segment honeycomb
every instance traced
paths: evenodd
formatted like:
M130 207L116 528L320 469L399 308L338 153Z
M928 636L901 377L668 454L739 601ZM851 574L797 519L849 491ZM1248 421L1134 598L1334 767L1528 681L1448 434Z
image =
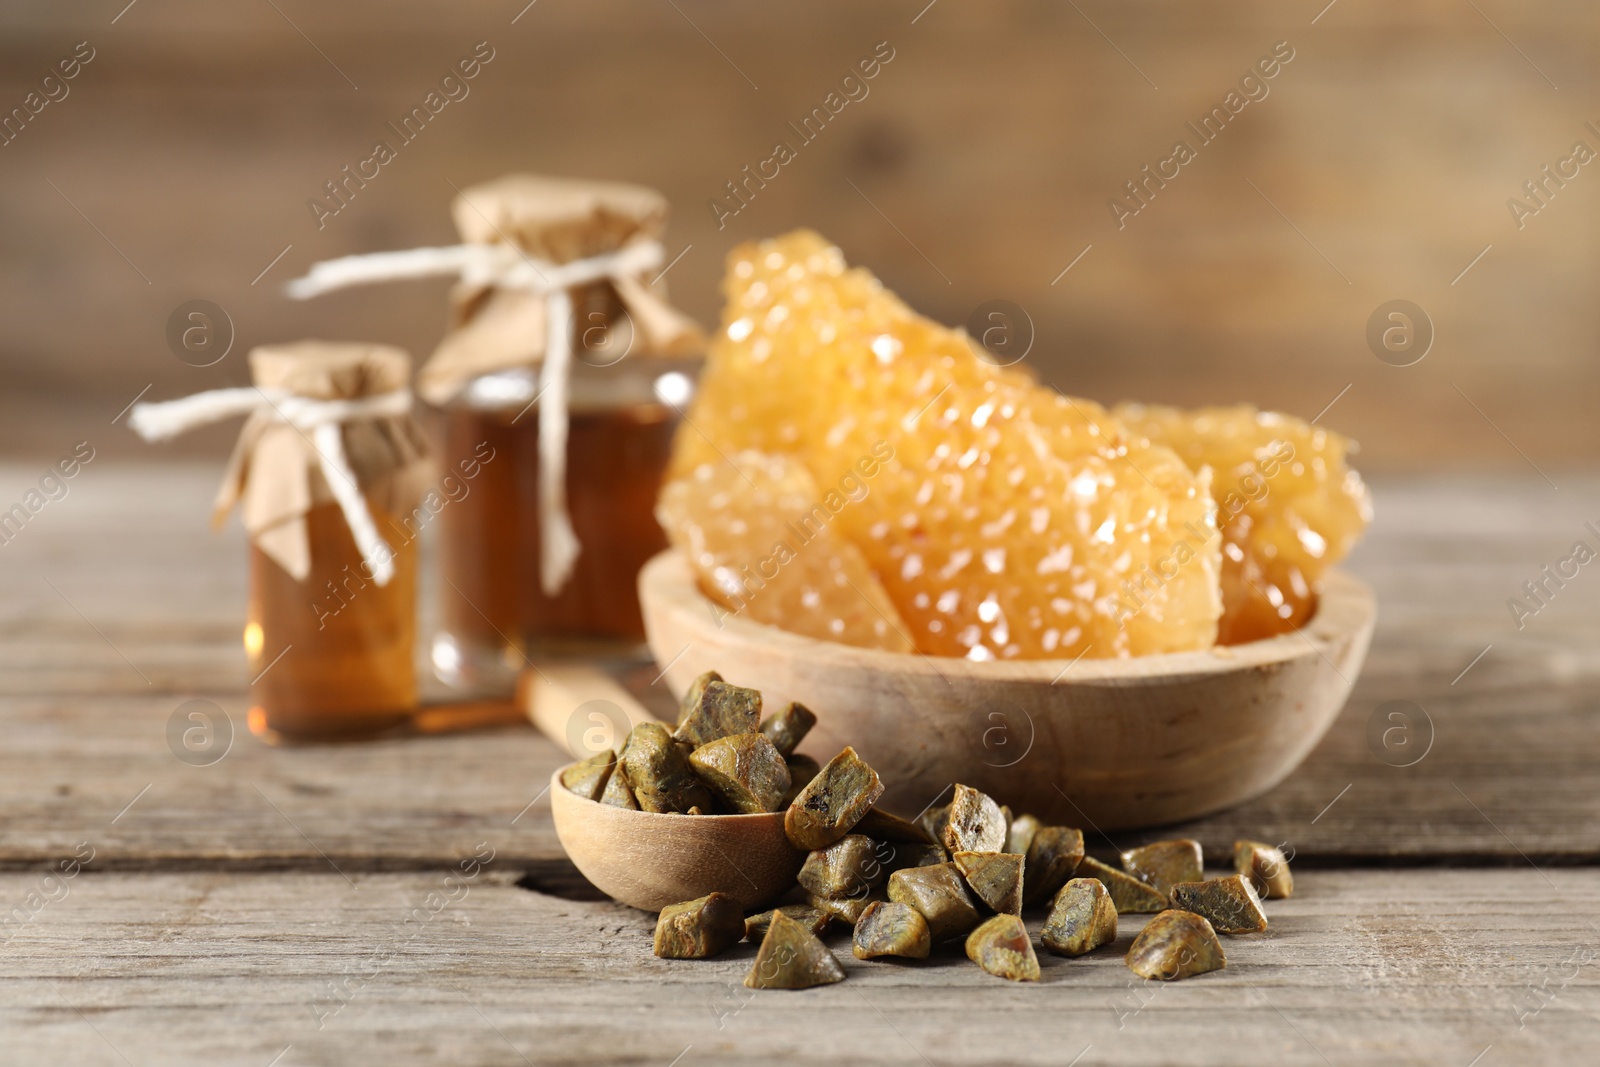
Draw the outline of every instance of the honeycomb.
M1304 623L1314 612L1319 581L1327 569L1347 554L1373 517L1369 494L1359 475L1345 464L1350 442L1340 435L1290 417L1243 406L1190 410L1129 404L1116 407L1113 413L1131 430L1175 451L1193 471L1209 465L1223 538L1221 582L1223 613L1219 625L1219 644L1238 644L1283 632Z
M967 336L916 315L865 270L847 268L841 252L813 232L800 231L731 252L724 319L712 348L695 403L675 442L674 477L698 477L744 449L797 457L824 488L860 483L830 521L879 577L918 652L976 660L1123 656L1208 648L1216 638L1221 556L1206 470L1193 471L1171 450L1130 434L1100 405L1060 395L980 358ZM727 506L748 520L757 503L735 495ZM786 618L786 628L817 625Z
M826 513L825 498L804 466L794 457L747 451L731 454L726 461L705 464L664 486L656 513L671 542L689 559L702 589L731 613L807 635L857 646L909 652L913 647L894 606L859 550L832 527Z

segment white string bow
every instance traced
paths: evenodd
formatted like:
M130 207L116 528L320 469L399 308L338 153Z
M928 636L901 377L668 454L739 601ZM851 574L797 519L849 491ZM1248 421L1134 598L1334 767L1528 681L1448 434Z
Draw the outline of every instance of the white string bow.
M659 241L638 239L615 251L560 264L529 256L509 244L468 244L356 255L316 263L305 276L287 283L289 296L302 300L339 288L373 282L454 274L467 284L523 289L543 297L546 303L546 346L537 400L548 394L539 420L538 445L540 472L541 586L547 596L554 596L567 582L581 549L567 510L565 485L568 426L568 386L572 357L573 310L570 289L598 281L640 276L660 266L665 254Z
M347 421L404 415L411 410L413 401L409 388L357 399L326 400L310 398L279 388L244 387L213 390L166 402L135 404L129 415L130 426L147 441L165 440L197 427L236 416L262 413L273 421L285 423L310 434L324 479L339 505L369 572L378 586L386 586L394 574L393 551L379 533L343 447L342 424Z

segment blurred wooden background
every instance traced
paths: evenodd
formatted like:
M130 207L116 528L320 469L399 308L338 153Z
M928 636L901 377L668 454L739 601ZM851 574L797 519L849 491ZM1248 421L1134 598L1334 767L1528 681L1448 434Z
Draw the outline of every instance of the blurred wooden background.
M0 155L0 451L54 457L85 437L113 455L142 449L113 417L143 388L155 399L247 380L242 356L252 344L314 335L391 341L425 356L442 332L444 283L417 283L289 303L280 288L315 259L452 240L451 189L513 170L634 180L661 188L676 205L667 254L692 246L668 275L674 299L709 325L718 317L721 260L733 243L806 225L822 231L929 315L960 324L985 300L1008 299L1029 312L1038 334L1028 359L1051 384L1108 402L1127 397L1192 404L1247 399L1310 417L1351 386L1322 421L1357 436L1367 470L1479 468L1554 470L1596 457L1596 215L1600 167L1586 167L1518 231L1505 202L1581 139L1600 151L1593 68L1600 26L1583 0L1300 1L983 3L966 0L739 4L723 0L514 0L204 3L199 0L10 0L0 12L0 109L10 110L84 39L96 56ZM463 100L450 105L320 232L305 204L482 40L496 51ZM1105 205L1144 164L1154 164L1280 40L1296 52L1269 88L1120 232ZM754 165L881 40L896 58L722 230L706 205L746 163ZM168 352L163 330L173 308L196 297L224 306L237 329L233 352L214 367L193 369ZM1365 342L1368 315L1395 297L1426 308L1438 334L1424 361L1402 369L1379 362ZM230 426L195 436L184 451L226 448Z

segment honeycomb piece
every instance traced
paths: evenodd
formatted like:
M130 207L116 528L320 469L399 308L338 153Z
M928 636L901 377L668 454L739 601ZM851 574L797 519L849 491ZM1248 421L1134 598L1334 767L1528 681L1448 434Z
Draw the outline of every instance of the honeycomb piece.
M804 465L794 457L745 451L704 464L675 478L664 487L655 513L673 543L688 559L704 592L731 613L810 636L857 646L911 652L912 640L888 596L856 546L839 533L829 511L829 504L849 499L842 495L821 492Z
M1117 407L1113 413L1127 428L1175 451L1193 471L1210 466L1223 552L1221 578L1223 609L1218 638L1220 644L1238 644L1289 631L1311 618L1322 574L1348 553L1373 517L1369 494L1359 475L1345 464L1351 444L1345 437L1282 414L1260 412L1249 406L1187 410L1130 404Z
M830 524L857 546L883 583L919 652L977 660L1128 655L1207 648L1215 642L1220 554L1205 472L1192 472L1173 452L1129 433L1101 406L1038 386L1026 374L981 360L968 336L917 316L864 269L847 269L840 251L812 232L801 232L738 248L730 256L725 317L709 357L693 412L675 441L674 468L680 478L744 449L798 455L820 484L844 492ZM1136 613L1122 609L1120 585L1154 565L1171 573Z

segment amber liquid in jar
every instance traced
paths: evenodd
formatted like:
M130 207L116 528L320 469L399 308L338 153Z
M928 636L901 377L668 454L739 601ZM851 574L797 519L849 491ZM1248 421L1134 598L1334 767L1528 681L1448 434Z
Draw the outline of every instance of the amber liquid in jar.
M481 465L467 495L441 512L440 632L434 643L435 670L447 683L487 691L508 691L527 657L624 653L639 646L645 634L636 589L637 572L668 543L653 514L679 416L673 408L658 402L596 408L574 405L569 412L566 479L567 509L581 549L569 579L556 595L546 595L541 585L540 564L542 538L539 502L538 409L453 407L445 412L443 460L449 470L466 457L476 457Z
M329 740L370 736L405 724L417 708L418 698L413 654L416 628L416 542L390 533L399 527L379 509L372 508L373 519L394 551L394 574L384 587L369 577L340 506L332 503L315 505L306 515L311 572L300 582L255 546L250 547L250 586L245 643L252 679L249 724L252 732L268 740Z

